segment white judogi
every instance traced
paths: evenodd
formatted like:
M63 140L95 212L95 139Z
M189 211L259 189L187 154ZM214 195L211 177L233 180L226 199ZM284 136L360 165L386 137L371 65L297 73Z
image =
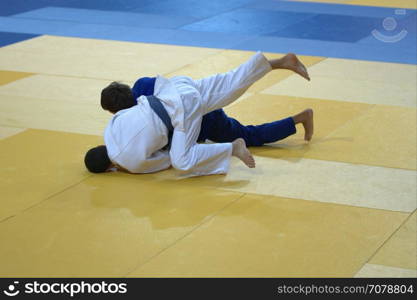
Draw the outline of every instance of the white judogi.
M232 149L232 143L200 144L196 142L200 132L200 128L203 115L227 105L239 98L250 86L271 70L271 66L262 53L257 52L251 59L232 71L197 80L183 76L179 76L168 79L158 76L155 83L154 95L162 101L171 119L174 130L170 152L161 150L168 142L167 128L152 109L144 96L138 97L138 105L118 112L113 117L105 130L104 138L110 160L114 163L133 173L149 173L166 169L172 166L186 176L194 176L226 173L228 171Z

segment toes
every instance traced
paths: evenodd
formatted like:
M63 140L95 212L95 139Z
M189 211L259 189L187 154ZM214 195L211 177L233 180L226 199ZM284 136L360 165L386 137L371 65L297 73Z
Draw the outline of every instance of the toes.
M308 80L309 80L308 73L300 66L298 67L296 67L293 71L295 72L304 78Z
M249 163L251 168L255 168L255 158L254 160L253 156L251 156L249 162L251 163Z
M295 69L297 73L303 77L308 80L310 80L310 78L307 69L302 62L297 59L296 63L293 65L295 65Z
M249 168L254 168L255 166L255 161L253 157L249 152L248 155L246 158L246 163Z
M304 65L301 64L299 69L301 74L300 75L306 79L310 81L310 78L307 70Z
M309 81L310 81L310 77L306 69L305 72L305 78Z

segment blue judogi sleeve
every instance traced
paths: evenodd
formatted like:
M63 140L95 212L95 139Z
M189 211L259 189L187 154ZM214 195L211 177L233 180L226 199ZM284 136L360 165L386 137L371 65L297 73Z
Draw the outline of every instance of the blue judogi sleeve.
M132 92L135 100L141 96L152 96L154 93L154 89L156 78L157 77L142 77L137 80L132 88Z

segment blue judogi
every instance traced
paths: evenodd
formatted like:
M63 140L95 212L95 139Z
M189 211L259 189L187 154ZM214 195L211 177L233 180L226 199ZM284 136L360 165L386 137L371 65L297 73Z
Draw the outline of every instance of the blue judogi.
M285 119L259 125L243 125L238 121L227 116L223 109L218 109L203 116L200 133L198 138L198 142L202 142L207 139L218 143L231 142L238 138L243 138L245 141L247 146L261 146L267 143L272 143L285 138L297 132L294 121L291 117ZM156 78L144 77L137 80L132 88L132 92L135 99L141 96L146 96L153 95Z

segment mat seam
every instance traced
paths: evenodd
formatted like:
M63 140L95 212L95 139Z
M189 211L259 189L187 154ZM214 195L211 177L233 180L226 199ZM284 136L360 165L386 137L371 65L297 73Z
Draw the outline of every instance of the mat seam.
M81 180L69 186L65 187L65 188L50 195L36 203L19 211L19 212L11 216L7 217L4 219L0 220L0 224L23 213L33 208L38 206L48 200L72 188L76 186L85 180L93 176L92 174Z
M370 262L383 247L387 244L389 240L391 240L394 235L401 229L412 216L416 210L412 211L414 212L409 213L409 214L404 220L393 232L371 255L365 262L356 272L353 276L357 276L356 275L366 264L370 264ZM396 267L399 268L401 267Z
M147 260L144 262L139 264L122 276L126 277L131 274L135 271L138 270L148 263L155 259L166 251L173 247L180 242L190 235L195 231L201 227L202 225L206 224L225 210L229 207L236 203L245 196L246 196L247 193L243 193L242 195L225 206L219 210L211 216L205 221L203 221L191 230L179 238L169 245L165 247L152 256Z

